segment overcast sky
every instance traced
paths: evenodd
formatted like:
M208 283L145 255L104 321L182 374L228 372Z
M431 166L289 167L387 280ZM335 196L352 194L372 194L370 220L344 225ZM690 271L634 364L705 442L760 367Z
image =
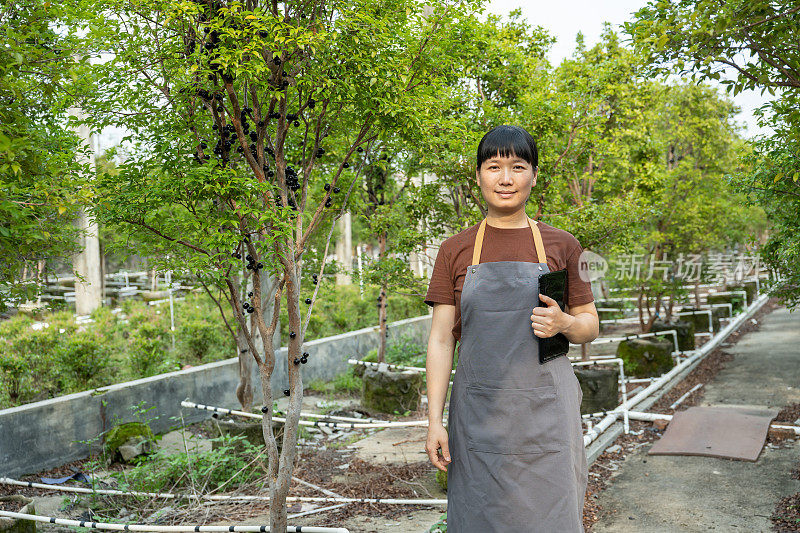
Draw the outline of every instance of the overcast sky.
M512 9L521 8L524 16L530 23L544 27L557 39L551 50L548 58L554 66L563 59L571 55L575 46L575 36L582 31L587 49L598 42L604 21L609 22L622 34L620 23L633 19L631 14L647 4L646 0L561 0L551 1L521 0L490 0L487 5L487 12L506 16ZM744 123L745 128L743 134L748 137L761 133L769 133L769 130L759 129L751 111L766 102L769 92L763 96L753 91L744 91L731 99L743 109L737 121Z

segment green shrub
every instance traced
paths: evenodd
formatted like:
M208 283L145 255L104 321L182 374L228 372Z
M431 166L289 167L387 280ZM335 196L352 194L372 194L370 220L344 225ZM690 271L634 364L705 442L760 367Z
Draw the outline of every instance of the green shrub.
M376 300L380 288L367 286L364 290L364 299L361 298L359 288L357 284L337 286L331 283L323 283L320 287L304 340L311 340L341 334L347 332L378 325L378 310ZM387 319L391 322L427 314L428 307L419 297L394 295L388 297ZM284 298L280 316L282 345L287 345L289 332L288 317ZM301 317L304 322L308 306L302 302L306 295L310 296L315 287L309 283L308 287L303 286L301 290Z
M358 393L362 388L363 383L361 378L353 374L353 368L351 367L347 371L337 375L332 382L334 390L337 392L351 393Z
M385 359L387 363L408 366L425 367L427 352L427 346L419 342L411 336L403 336L395 340L390 339L386 346ZM377 362L377 349L373 349L361 360L369 362Z
M87 387L95 387L103 384L102 378L112 375L109 367L111 360L111 354L108 347L102 341L96 332L80 331L71 336L66 337L64 341L57 346L55 360L65 383L67 389L79 389Z
M47 327L37 331L29 327L22 329L15 337L5 337L5 346L2 354L5 359L4 367L10 369L4 372L4 382L8 388L7 393L14 403L31 401L40 396L48 397L61 392L62 387L57 365L54 364L54 355L60 336L57 330L53 327ZM11 368L24 369L22 374L11 375Z
M208 320L192 319L182 321L181 325L176 328L176 342L182 362L195 364L211 362L232 357L236 355L234 342L229 333L217 323Z
M360 393L362 386L362 379L358 376L354 374L354 368L350 367L345 371L337 375L331 380L324 380L320 378L316 378L310 381L305 387L315 392L324 394L337 392L349 394Z
M132 375L136 377L148 377L159 373L172 371L180 368L179 364L171 359L167 351L170 340L168 332L155 323L141 322L134 334L130 336L128 350L128 361Z
M181 492L185 490L193 490L197 487L205 487L205 491L212 491L225 484L225 490L233 489L243 484L257 480L266 474L266 455L263 447L253 445L243 436L224 435L210 440L222 444L209 452L172 454L161 450L151 456L143 458L135 467L124 473L116 473L121 489L126 490L150 492Z
M235 343L220 316L217 306L205 293L188 293L185 300L175 301L175 342L173 347L168 305L152 306L137 300L122 300L120 313L113 313L110 308L100 307L92 313L93 323L77 324L71 310L52 312L42 317L49 326L36 330L30 328L36 321L22 314L0 322L0 408L110 384L112 377L117 381L136 379L179 369L184 363L201 364L235 357ZM376 303L378 287L365 287L363 300L357 285L339 286L325 282L319 287L320 291L306 334L306 341L377 325L378 317ZM419 298L391 295L388 301L388 318L392 321L426 314L428 308ZM387 357L389 362L424 366L424 348L406 340L401 340L389 346ZM322 388L340 392L360 391L361 381L350 369ZM288 343L289 327L285 304L281 312L282 344ZM301 298L310 296L314 286L304 279ZM308 306L301 302L303 320Z
M35 391L33 384L30 379L28 359L7 349L7 346L0 345L0 385L3 389L4 405L7 401L14 405L28 397Z

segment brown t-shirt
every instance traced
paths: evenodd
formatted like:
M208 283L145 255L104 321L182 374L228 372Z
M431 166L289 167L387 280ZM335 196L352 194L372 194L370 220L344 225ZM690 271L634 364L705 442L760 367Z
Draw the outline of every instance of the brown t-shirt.
M455 305L456 310L454 327L452 331L456 341L461 339L461 316L460 307L461 293L466 271L472 260L475 239L480 222L445 240L441 245L436 258L427 293L424 302L432 307L434 303L441 303ZM583 250L578 240L568 232L539 221L539 227L550 271L567 268L568 272L567 292L565 296L565 304L572 307L594 301L590 283L582 280L579 275L579 257ZM538 262L532 232L529 226L522 228L496 228L487 223L482 248L480 262L513 261Z

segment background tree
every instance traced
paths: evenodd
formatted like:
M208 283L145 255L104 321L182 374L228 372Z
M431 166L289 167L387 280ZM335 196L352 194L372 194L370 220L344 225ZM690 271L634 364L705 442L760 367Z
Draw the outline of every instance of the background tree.
M34 298L41 292L48 264L78 251L79 230L72 225L76 206L86 200L88 193L83 184L87 169L78 163L76 157L81 148L75 135L67 128L66 112L72 101L73 53L77 52L75 40L53 30L57 25L70 22L71 14L59 5L43 5L39 1L6 1L0 9L0 191L0 254L3 258L0 269L0 311L9 305Z
M654 278L641 280L638 288L640 325L646 333L660 314L670 316L672 308L680 294L670 280L672 275L680 276L675 270L679 254L698 254L712 250L723 251L741 243L757 218L757 209L743 207L743 196L724 179L739 169L738 155L744 143L733 120L739 109L712 87L690 84L662 85L656 89L658 96L646 127L651 142L649 152L649 173L638 182L637 187L649 206L651 213L645 224L646 236L637 249L647 256L647 269L652 262L665 260L672 264L665 282L660 269L666 266L663 262L656 266Z
M766 90L775 98L763 106L758 113L760 125L773 128L774 134L753 140L753 150L745 152L746 163L741 172L731 177L732 185L746 191L750 202L763 208L773 225L773 230L759 252L767 264L784 277L770 291L792 309L800 303L800 158L800 116L797 112L800 96L800 50L797 45L796 30L800 22L800 6L791 0L715 2L711 0L682 0L676 3L651 1L636 13L633 21L624 25L637 49L648 59L653 73L689 74L696 79L716 79L735 95L744 89L760 89L762 96Z
M89 25L89 39L97 54L108 53L113 58L93 68L100 84L87 101L95 126L114 124L128 128L135 151L114 176L105 174L97 183L96 214L100 220L138 238L162 269L189 269L210 289L224 319L241 334L258 367L264 404L263 432L268 451L272 531L286 529L286 499L294 460L303 387L301 365L308 361L302 347L309 316L300 316L300 300L311 308L316 294L300 294L303 260L311 236L345 208L372 142L385 132L396 132L413 142L425 117L435 116L454 41L449 28L472 9L467 3L432 3L423 14L420 4L405 1L278 3L202 1L150 1L106 0ZM280 457L273 434L271 379L276 363L272 341L284 291L290 332L288 347L289 403ZM248 315L255 316L255 329L247 321Z
M378 309L379 341L377 352L377 362L384 362L387 342L388 302L390 293L414 294L423 297L423 290L428 280L414 274L411 269L410 256L411 252L421 252L422 246L431 236L420 223L425 218L424 213L430 204L422 195L415 194L418 190L414 182L415 165L408 160L409 152L402 147L409 145L398 139L394 143L380 142L365 160L363 183L360 188L358 201L354 202L353 209L358 214L370 236L377 241L378 258L367 260L360 275L362 280L379 288L375 304Z

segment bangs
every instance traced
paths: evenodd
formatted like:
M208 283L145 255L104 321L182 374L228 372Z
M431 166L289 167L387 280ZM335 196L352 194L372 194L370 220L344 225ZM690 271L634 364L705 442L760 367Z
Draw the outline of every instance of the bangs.
M527 131L519 126L505 125L500 125L487 132L480 141L477 152L477 166L479 170L483 162L496 156L505 157L517 157L526 161L534 168L538 167L538 151L535 141Z

